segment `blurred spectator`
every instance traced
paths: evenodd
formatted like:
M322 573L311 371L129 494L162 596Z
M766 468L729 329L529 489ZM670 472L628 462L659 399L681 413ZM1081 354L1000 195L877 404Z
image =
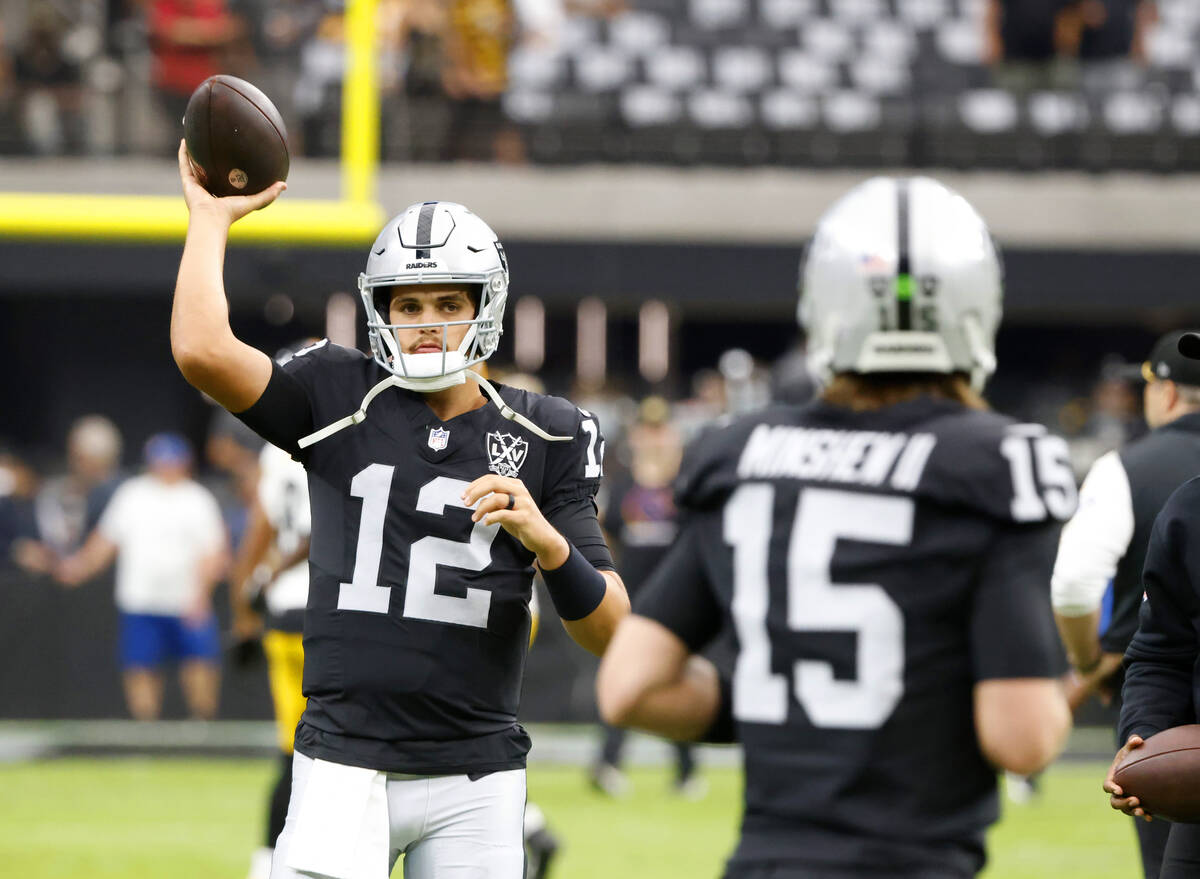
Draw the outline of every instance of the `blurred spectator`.
M1072 24L1078 0L987 0L987 13L985 17L985 61L992 66L996 84L1001 88L1018 93L1049 89L1073 89L1077 82L1076 66L1070 58Z
M445 92L453 102L447 141L447 158L455 160L488 161L515 164L525 162L525 150L520 135L508 121L502 109L501 98L508 83L508 56L513 44L516 28L514 12L508 0L449 0L449 20L445 44L446 58L443 80Z
M1093 389L1091 397L1091 412L1079 434L1069 439L1072 466L1081 479L1100 456L1110 451L1122 448L1126 443L1141 436L1147 429L1142 417L1140 401L1133 381L1137 379L1136 371L1140 366L1128 367L1119 357L1111 356L1101 365L1100 376Z
M690 442L702 429L727 411L726 383L720 372L710 369L696 371L692 379L693 396L676 406L676 422L686 442Z
M259 474L259 457L263 444L261 438L224 409L214 405L205 445L205 459L214 472L203 483L217 499L234 547L239 546L247 525L248 513L256 497Z
M309 156L336 156L340 148L340 123L341 89L345 71L344 14L342 4L336 0L325 0L323 12L312 34L300 49L299 64L300 70L294 91L294 105L300 120L300 132L303 154Z
M445 65L445 42L448 25L448 7L442 0L408 0L397 4L395 24L395 43L401 52L403 79L400 95L402 133L397 151L404 159L412 161L430 161L442 158L446 150L446 138L451 110L450 102L443 86L443 72Z
M29 562L23 563L21 552L33 548L36 554L36 524L34 514L34 500L37 488L37 477L32 468L12 451L0 448L0 567L4 567L11 561L28 568Z
M1153 0L1082 0L1079 5L1080 32L1078 52L1081 64L1082 86L1092 96L1103 96L1115 91L1136 88L1142 80L1143 68L1146 62L1145 45L1146 30L1156 20L1157 10Z
M263 65L256 73L256 78L261 78L260 87L276 104L288 128L293 150L299 148L302 133L295 103L295 92L301 69L301 51L306 42L312 38L325 14L324 3L320 0L278 0L267 4L260 17L248 19L257 23L257 51Z
M22 123L28 146L36 155L55 155L65 153L69 147L78 150L83 141L81 109L82 103L81 71L79 65L68 57L64 45L70 24L63 14L49 3L41 3L31 8L25 38L15 57L15 78L20 97Z
M167 662L180 661L180 678L187 707L193 718L210 719L216 716L220 681L218 629L212 606L212 593L228 563L227 539L215 497L189 477L193 458L186 440L175 434L156 434L145 446L146 473L123 483L81 549L60 562L53 573L64 586L77 587L117 561L116 603L121 617L120 653L127 706L135 719L150 720L160 716L163 685L162 668Z
M37 532L42 545L52 554L60 556L74 551L95 526L122 479L119 469L122 447L121 435L112 421L102 415L89 415L77 419L72 425L67 438L67 472L47 481L38 493L35 504ZM33 562L34 555L25 555L26 561ZM47 564L33 566L44 571Z
M683 447L681 436L670 420L670 406L662 397L652 396L642 401L628 440L631 453L630 472L615 481L605 505L603 525L609 536L621 575L632 599L674 542L677 532L677 513L673 500L672 483L679 469ZM602 725L605 733L601 750L590 772L590 779L596 789L610 796L623 796L630 786L619 766L627 731L621 728ZM676 762L675 791L686 796L697 796L704 792L703 781L695 776L695 763L691 746L685 743L674 743Z
M182 130L182 120L191 92L208 77L223 71L224 51L230 48L244 31L242 24L229 10L225 0L149 0L149 30L154 59L152 79L168 126L168 145L176 146Z

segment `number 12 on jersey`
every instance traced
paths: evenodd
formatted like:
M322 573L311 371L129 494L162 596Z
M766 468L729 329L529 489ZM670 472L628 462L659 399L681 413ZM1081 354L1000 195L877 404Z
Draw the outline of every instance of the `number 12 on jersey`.
M856 679L836 680L831 664L817 660L797 660L792 670L792 691L814 725L823 728L874 729L884 724L902 697L904 666L904 618L898 606L879 584L833 584L830 570L839 538L898 546L908 545L912 538L914 503L908 498L811 488L802 489L788 542L785 567L787 629L793 632L846 632L856 634ZM772 647L767 623L770 597L769 554L776 488L768 484L743 484L734 493L724 508L724 540L733 547L733 616L740 647L734 678L734 716L742 722L784 724L788 713L788 675L772 672Z

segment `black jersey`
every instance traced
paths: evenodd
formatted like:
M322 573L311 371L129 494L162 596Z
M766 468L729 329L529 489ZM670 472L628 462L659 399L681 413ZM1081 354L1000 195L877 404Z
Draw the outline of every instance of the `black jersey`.
M1154 523L1147 550L1144 572L1145 599L1141 604L1138 627L1125 655L1126 678L1123 684L1119 736L1123 742L1133 733L1146 738L1170 727L1200 722L1200 625L1200 477L1184 483L1169 498Z
M822 403L767 409L702 437L686 455L677 490L684 531L634 607L636 612L660 621L697 652L728 624L737 638L732 708L745 754L745 814L734 866L786 863L915 876L972 875L984 864L984 830L996 817L995 773L980 753L974 728L972 686L984 679L1056 676L1064 667L1048 598L1059 521L1073 512L1075 488L1063 440L997 415L926 398L862 414Z
M474 524L460 497L471 481L490 472L521 479L548 520L598 568L613 567L597 521L594 497L599 484L601 439L595 419L563 399L497 386L503 400L551 434L575 437L569 442L546 442L506 419L491 403L443 423L417 393L390 387L371 404L366 420L300 451L297 439L356 410L367 391L387 376L379 365L358 351L320 342L275 371L260 401L239 416L273 443L296 454L308 469L312 519L309 596L304 627L306 709L297 731L296 747L306 755L379 770L423 774L482 772L523 767L530 740L516 719L529 627L534 555L497 525Z

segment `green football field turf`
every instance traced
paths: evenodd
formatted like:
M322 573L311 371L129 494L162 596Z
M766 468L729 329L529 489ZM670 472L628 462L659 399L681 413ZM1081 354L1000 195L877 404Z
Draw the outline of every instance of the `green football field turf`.
M243 879L252 848L258 844L271 768L266 761L135 759L109 760L67 759L0 766L0 874L28 879ZM735 769L707 770L710 791L702 801L684 802L669 794L667 770L634 770L632 797L619 802L598 797L587 788L580 768L535 766L530 770L530 793L566 844L554 875L558 879L690 879L719 876L719 864L734 842L740 779ZM1006 815L991 837L992 864L986 879L1133 879L1140 876L1130 821L1109 811L1099 787L1105 766L1095 763L1064 763L1046 774L1040 799L1028 806L1005 806Z

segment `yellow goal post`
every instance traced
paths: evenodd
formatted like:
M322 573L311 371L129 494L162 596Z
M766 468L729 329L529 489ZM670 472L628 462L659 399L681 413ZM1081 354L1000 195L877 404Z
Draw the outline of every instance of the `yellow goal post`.
M346 67L343 80L340 199L293 199L285 195L276 203L239 221L230 232L232 243L326 246L358 245L371 242L386 218L376 196L379 158L379 100L376 43L376 0L347 0L345 17ZM158 243L183 240L188 216L182 197L103 194L0 192L0 239L99 240Z

